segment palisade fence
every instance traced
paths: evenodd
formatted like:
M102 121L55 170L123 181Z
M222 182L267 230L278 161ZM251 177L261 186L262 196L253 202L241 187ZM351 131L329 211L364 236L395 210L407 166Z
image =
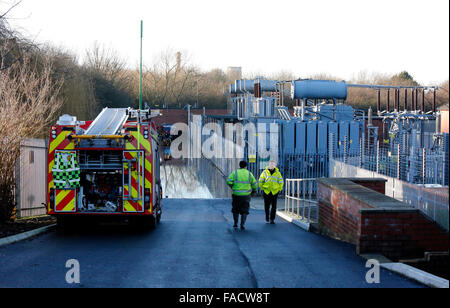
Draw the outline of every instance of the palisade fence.
M418 147L405 148L400 144L391 144L387 145L378 143L361 146L358 155L348 155L346 150L339 153L330 152L330 177L374 177L387 179L385 194L420 210L430 218L448 231L449 227L449 191L448 187L449 175L449 153L440 148L434 149ZM329 139L333 141L334 136L330 134Z
M257 182L260 175L267 166L270 158L263 158L247 145L243 146L233 144L232 154L229 150L230 141L220 136L215 135L203 136L200 133L205 123L206 119L207 123L218 120L194 115L191 118L190 126L192 143L190 148L189 163L191 167L195 170L201 183L207 185L214 197L221 198L229 198L231 195L231 191L227 186L225 180L230 173L239 168L239 161L244 160L248 162L248 170L254 175ZM329 172L328 159L328 154L296 154L284 153L281 148L277 161L277 165L286 183L286 179L298 179L327 177ZM208 138L213 138L211 144L216 148L222 148L224 156L232 157L237 153L241 154L240 158L235 158L218 157L214 156L210 157L206 157L201 153L197 153L197 158L193 153L196 147L202 144ZM313 185L313 193L316 193L317 185ZM286 190L286 185L284 185L283 190L280 194L284 194ZM258 186L257 193L262 193Z
M333 159L343 162L349 165L356 166L383 175L394 178L413 184L435 184L443 186L448 186L449 180L449 156L448 152L438 148L433 149L422 147L406 148L399 144L388 145L378 142L374 144L366 144L360 147L359 153L350 155L347 150L347 143L345 139L344 144L344 150L329 154ZM334 138L333 133L329 137L331 144Z

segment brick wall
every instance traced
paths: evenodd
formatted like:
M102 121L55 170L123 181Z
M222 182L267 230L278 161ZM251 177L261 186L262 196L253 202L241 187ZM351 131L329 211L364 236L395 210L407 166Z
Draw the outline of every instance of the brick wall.
M367 205L353 198L347 194L338 190L332 189L320 182L318 184L318 201L319 211L318 228L322 234L348 242L355 244L357 243L357 234L360 216L359 209L368 207Z
M425 216L419 210L384 195L384 182L379 179L358 179L331 178L318 180L318 195L319 217L317 229L319 233L344 241L355 244L358 253L380 253L395 261L401 259L422 258L425 252L437 252L448 251L448 243L449 237L447 232Z
M392 209L386 210L374 209L372 210L362 210L361 215L358 235L357 250L358 253L380 253L394 261L401 259L422 258L425 252L437 252L448 251L448 233L426 217L420 211L415 209L407 210L398 210Z

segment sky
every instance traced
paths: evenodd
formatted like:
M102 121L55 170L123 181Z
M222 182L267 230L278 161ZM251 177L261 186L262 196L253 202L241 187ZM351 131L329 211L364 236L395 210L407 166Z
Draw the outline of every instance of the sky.
M141 0L25 0L10 13L10 23L30 38L40 43L47 42L71 51L82 59L87 49L92 47L95 42L115 50L133 68L139 67L140 21L144 22L143 49L143 65L150 65L161 52L170 49L187 53L191 61L205 71L215 68L225 69L229 66L241 66L244 75L255 74L275 74L282 71L292 72L294 76L304 78L321 72L347 80L357 77L358 72L393 74L406 70L421 84L439 84L449 78L449 0L443 0L313 0L222 0ZM0 12L14 0L0 0Z

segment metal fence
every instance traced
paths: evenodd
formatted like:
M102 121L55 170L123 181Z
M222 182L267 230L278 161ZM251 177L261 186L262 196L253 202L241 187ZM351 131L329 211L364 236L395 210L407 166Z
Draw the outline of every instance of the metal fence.
M402 202L406 203L420 210L443 228L449 231L449 192L448 188L434 188L421 185L416 185L408 183L403 183Z
M314 223L318 222L318 216L319 214L318 209L317 186L317 182L315 178L308 179L286 179L285 199L285 205L284 212L290 215L301 219L308 223Z
M383 144L378 142L374 145L367 144L363 147L360 147L359 153L350 155L347 151L335 153L332 153L332 158L350 165L359 167L383 175L401 180L413 184L438 184L444 186L448 185L449 177L449 171L448 153L439 149L433 149L422 147L405 148L400 144ZM334 137L330 135L330 140Z
M226 183L225 175L227 171L230 167L223 165L226 163L232 164L232 161L218 161L222 164L216 165L217 161L213 161L209 159L202 157L203 158L190 159L189 163L189 167L196 173L200 185L205 185L209 190L209 191L214 198L231 198L231 190Z
M220 192L218 195L222 195L221 188L217 187L223 181L223 177L228 175L239 167L239 160L245 160L248 164L248 170L254 175L257 180L269 163L269 157L263 157L253 149L250 149L248 145L241 145L233 144L234 149L232 154L235 158L214 157L205 158L202 153L201 158L190 158L191 165L197 170L200 179L206 183L211 180L211 189ZM277 165L283 177L295 179L327 177L329 172L328 159L328 154L310 153L299 154L285 153L284 149L280 148L278 152L277 161ZM191 115L190 128L192 134L191 139L194 146L202 145L205 140L211 137L198 134L205 124L213 122L218 123L218 119ZM223 153L230 154L228 152L230 141L220 136L215 136L213 144L215 148L219 148L223 149ZM258 186L257 193L262 193ZM189 147L192 155L193 147ZM236 157L237 152L242 156ZM282 192L285 192L285 185Z

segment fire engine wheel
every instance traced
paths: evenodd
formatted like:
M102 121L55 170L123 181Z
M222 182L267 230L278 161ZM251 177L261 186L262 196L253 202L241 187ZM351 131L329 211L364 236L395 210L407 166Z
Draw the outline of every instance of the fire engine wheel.
M156 229L157 223L157 217L156 219L153 215L148 217L148 228L152 230L155 229Z
M161 206L158 203L158 206L156 208L156 223L160 223L162 212Z
M161 217L161 212L160 210L156 217L156 222L159 223L160 223Z

